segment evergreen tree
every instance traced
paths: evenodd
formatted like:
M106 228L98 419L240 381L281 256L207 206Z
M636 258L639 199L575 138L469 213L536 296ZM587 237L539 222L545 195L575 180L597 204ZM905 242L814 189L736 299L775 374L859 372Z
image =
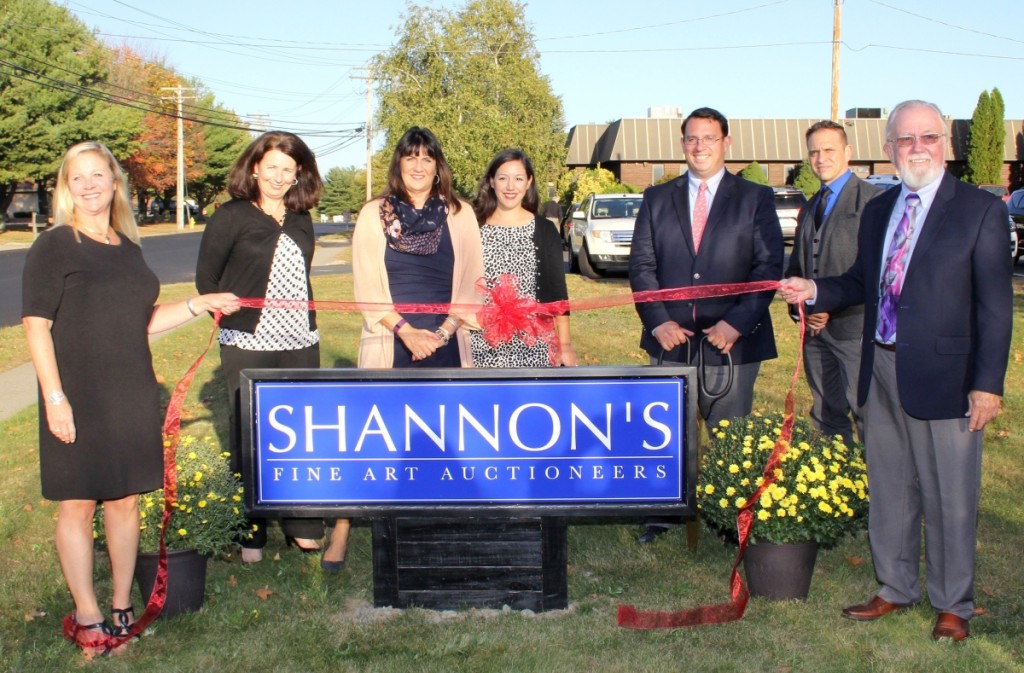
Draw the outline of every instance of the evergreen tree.
M801 190L808 199L820 189L820 181L814 174L808 161L805 157L800 166L796 169L793 180L793 186Z
M349 212L357 213L365 200L365 188L366 180L365 171L354 167L342 168L335 167L330 169L324 177L325 189L318 210L322 214L332 217Z
M768 185L769 183L768 177L763 169L757 161L753 161L740 171L739 176L749 181L763 185Z
M996 88L990 93L984 90L980 95L972 116L968 144L967 167L965 179L973 184L1000 184L1003 159L1003 146L1005 139L1005 130L1003 121L1004 107L1002 96Z

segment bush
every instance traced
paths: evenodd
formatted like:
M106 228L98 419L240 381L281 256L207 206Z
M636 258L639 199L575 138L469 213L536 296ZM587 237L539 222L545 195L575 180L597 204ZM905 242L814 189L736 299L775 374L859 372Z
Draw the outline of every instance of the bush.
M758 184L765 185L769 184L768 178L765 172L757 161L753 161L740 171L739 176L747 180Z
M181 437L176 458L178 500L170 519L165 539L168 550L194 549L204 555L215 555L228 551L244 533L246 523L242 500L242 485L238 475L231 473L227 463L228 454L215 447L211 438L198 438L186 435ZM159 535L164 509L164 490L159 490L140 495L139 504L141 538L139 552L157 552L159 548ZM94 536L103 541L104 534L102 508L98 508L94 529Z
M847 447L839 436L827 437L814 430L808 421L797 418L790 445L781 458L775 482L765 490L757 504L753 506L754 522L751 533L751 542L788 543L814 541L827 545L835 544L848 533L863 527L866 523L868 500L866 467L861 445ZM756 414L720 423L709 430L709 445L703 456L697 490L698 507L702 517L717 529L737 534L737 514L748 498L763 482L764 469L781 432L783 414Z

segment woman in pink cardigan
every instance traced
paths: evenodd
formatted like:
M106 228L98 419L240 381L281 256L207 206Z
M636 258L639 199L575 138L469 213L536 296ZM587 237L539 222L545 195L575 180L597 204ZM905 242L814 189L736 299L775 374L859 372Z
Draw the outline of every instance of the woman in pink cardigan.
M365 303L358 358L359 368L472 367L471 353L467 329L478 329L474 307L483 303L476 291L476 282L484 275L480 233L472 206L453 194L451 171L435 136L428 130L414 126L401 137L392 158L387 185L382 196L365 204L359 214L353 236L353 272L355 301ZM348 531L335 528L324 554L325 571L334 562L340 568L344 561ZM451 308L437 313L400 313L393 304L432 304Z
M393 155L384 195L365 204L358 217L353 238L354 293L356 301L374 305L364 307L358 361L359 368L451 367L472 366L467 329L477 329L474 307L483 302L476 289L476 282L484 275L480 233L472 206L453 194L451 171L436 138L428 129L412 127L401 137ZM451 305L451 309L435 313L399 313L392 304L420 304Z

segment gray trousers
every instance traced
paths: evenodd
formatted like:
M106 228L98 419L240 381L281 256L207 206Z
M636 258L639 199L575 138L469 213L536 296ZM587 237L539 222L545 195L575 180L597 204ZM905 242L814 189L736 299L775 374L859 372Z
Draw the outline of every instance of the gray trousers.
M807 335L804 346L804 369L813 400L810 414L814 427L828 436L840 435L848 446L853 442L853 430L855 421L858 437L864 439L863 427L857 403L857 390L860 361L860 338L840 340L829 334L827 329L814 336Z
M877 595L892 603L917 603L921 598L919 574L922 521L923 518L928 599L936 611L953 613L967 620L974 616L973 590L975 567L976 526L981 479L982 433L968 431L969 418L927 421L909 417L899 404L895 370L895 353L875 348L873 376L864 409L865 445L869 482L869 538L876 576L882 586Z

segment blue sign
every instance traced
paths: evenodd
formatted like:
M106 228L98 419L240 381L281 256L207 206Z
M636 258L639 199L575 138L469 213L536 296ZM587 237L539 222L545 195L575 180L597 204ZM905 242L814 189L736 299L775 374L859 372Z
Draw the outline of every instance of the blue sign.
M644 506L687 508L691 504L695 469L686 449L691 445L688 396L689 368L645 367L532 370L263 370L247 370L243 376L252 452L246 468L247 504L252 510L285 512L300 509L512 508L521 507L558 508Z

